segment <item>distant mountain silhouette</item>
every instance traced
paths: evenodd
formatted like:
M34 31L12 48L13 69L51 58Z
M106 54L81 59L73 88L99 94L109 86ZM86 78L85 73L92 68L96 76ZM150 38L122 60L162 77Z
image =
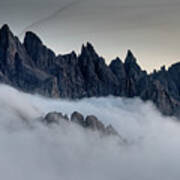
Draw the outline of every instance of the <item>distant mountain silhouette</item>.
M54 52L45 46L37 35L32 32L26 32L23 45L19 40L9 29L8 25L4 25L0 30L0 82L6 83L23 91L33 93L38 93L45 96L54 97L59 97L75 99L86 97L101 97L110 95L124 97L140 97L143 101L152 100L155 104L164 115L174 115L179 116L180 104L180 62L173 65L167 70L163 66L160 71L149 74L141 69L141 68L137 63L136 59L129 49L124 63L118 58L112 61L110 65L108 66L103 58L98 55L91 44L83 45L80 55L78 55L74 52L69 54L56 56Z

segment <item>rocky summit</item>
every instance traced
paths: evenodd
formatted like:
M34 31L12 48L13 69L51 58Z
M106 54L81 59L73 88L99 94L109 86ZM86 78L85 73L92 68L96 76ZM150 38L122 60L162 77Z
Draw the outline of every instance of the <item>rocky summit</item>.
M107 126L104 125L101 121L97 119L97 117L93 115L89 115L85 118L82 114L76 111L72 113L70 118L69 119L67 115L63 115L62 113L58 112L50 112L44 117L40 118L41 121L47 125L56 124L61 124L62 121L67 122L68 124L72 123L76 124L84 129L88 129L92 131L97 132L101 135L104 136L116 136L120 138L121 138L119 134L111 124Z
M164 115L180 117L180 62L173 65L168 69L162 67L160 71L155 71L151 74L147 74L138 64L136 58L129 49L124 63L118 57L109 64L108 66L102 57L98 55L93 46L89 43L82 46L81 53L78 55L74 52L64 55L60 55L56 56L52 50L46 47L38 36L32 32L27 32L23 43L12 33L8 25L4 25L0 30L0 82L8 84L16 88L26 92L35 93L50 97L59 97L75 99L86 97L104 97L110 95L121 97L139 97L145 101L151 100ZM87 117L86 124L89 126L93 126L96 121L95 117ZM84 122L78 114L79 118L73 120L79 123Z

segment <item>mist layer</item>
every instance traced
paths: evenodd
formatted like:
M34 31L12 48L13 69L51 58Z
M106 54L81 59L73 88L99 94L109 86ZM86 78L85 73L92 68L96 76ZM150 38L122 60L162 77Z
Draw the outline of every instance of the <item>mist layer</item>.
M99 180L115 180L119 179L128 180L134 179L145 180L163 179L164 180L179 180L180 174L179 169L180 161L180 125L175 119L162 116L150 102L145 103L138 99L127 99L110 97L104 98L95 98L85 99L78 101L72 101L61 99L49 99L36 95L25 94L5 85L0 85L0 138L0 177L5 180L15 179L22 180L41 180L39 179L48 180L79 180L84 179L88 180L92 179ZM92 114L105 124L112 124L123 138L127 139L127 143L121 145L114 137L104 138L99 137L97 133L84 130L75 125L68 125L62 124L49 127L39 122L38 118L52 111L56 111L68 114L68 115L75 111L79 111L84 115L88 115Z

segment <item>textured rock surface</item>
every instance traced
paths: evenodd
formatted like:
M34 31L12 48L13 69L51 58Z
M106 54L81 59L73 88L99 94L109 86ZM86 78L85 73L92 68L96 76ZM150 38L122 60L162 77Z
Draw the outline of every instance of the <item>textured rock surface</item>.
M75 113L72 113L71 117L71 121L76 123L82 126L85 126L84 119L84 118L82 114L78 112L73 112Z
M107 127L93 115L90 115L85 118L84 117L81 113L77 112L73 112L71 115L71 118L68 118L67 115L63 115L62 113L56 112L49 112L43 119L42 117L42 122L43 122L49 125L52 124L60 124L61 121L63 121L71 123L75 123L81 127L85 129L88 129L92 131L96 131L103 135L110 135L117 136L121 137L119 135L112 125L108 125Z
M72 98L74 99L86 97L97 97L110 95L128 97L139 97L145 101L152 100L162 113L166 115L175 115L179 116L180 106L180 62L173 65L167 70L163 66L160 71L155 71L151 74L147 74L138 64L136 59L129 49L124 63L118 58L112 61L110 65L108 66L103 58L98 55L91 44L83 45L80 55L78 55L74 52L64 55L60 55L56 56L54 52L46 47L37 35L32 32L27 32L23 44L15 37L6 24L0 30L0 82L6 83L26 92L37 93L47 96L54 97Z
M68 121L69 121L68 117L67 116L62 114L62 113L55 112L51 112L49 113L43 118L43 122L47 123L48 124L53 124L51 123L59 124L60 120L63 120L61 119Z

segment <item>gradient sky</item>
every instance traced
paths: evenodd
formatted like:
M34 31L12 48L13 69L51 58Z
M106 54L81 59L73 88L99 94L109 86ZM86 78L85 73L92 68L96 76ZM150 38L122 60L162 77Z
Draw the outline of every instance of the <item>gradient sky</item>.
M74 0L10 0L0 1L0 25L7 23L16 35L19 35L22 41L24 35L20 35L24 29L33 31L37 33L48 47L52 48L57 54L67 53L75 49L79 54L82 43L89 41L93 44L98 53L104 57L108 63L118 55L123 61L126 54L127 49L131 49L134 54L137 58L140 65L146 70L151 71L155 68L158 69L163 65L169 65L180 60L180 52L179 48L180 34L180 0L81 0L76 3L70 4ZM31 26L30 25L35 23L35 25ZM64 6L65 8L61 11Z

